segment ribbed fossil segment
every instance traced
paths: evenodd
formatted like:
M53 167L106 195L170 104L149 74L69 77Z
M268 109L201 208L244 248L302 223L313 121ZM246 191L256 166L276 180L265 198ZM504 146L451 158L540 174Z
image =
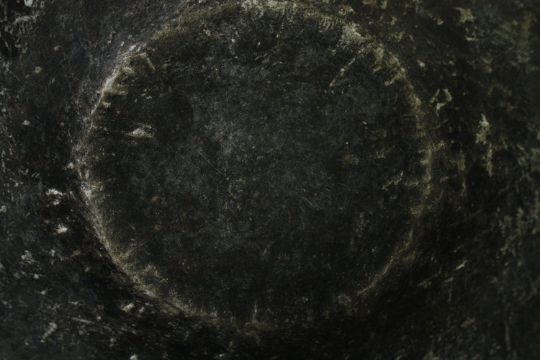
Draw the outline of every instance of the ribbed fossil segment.
M129 55L108 84L91 118L91 125L83 141L82 178L98 229L115 262L145 291L190 315L260 322L273 325L312 321L339 311L360 311L359 302L371 293L413 247L416 218L422 213L429 189L429 151L423 128L423 118L414 91L398 61L357 26L300 6L287 8L283 7L226 5L207 11L194 12Z

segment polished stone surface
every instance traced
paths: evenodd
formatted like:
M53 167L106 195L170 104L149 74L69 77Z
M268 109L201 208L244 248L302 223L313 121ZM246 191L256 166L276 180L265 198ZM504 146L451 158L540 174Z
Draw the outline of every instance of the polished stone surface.
M376 0L282 1L166 1L5 0L0 8L0 359L533 359L540 351L539 183L540 179L540 7L537 0L481 1Z

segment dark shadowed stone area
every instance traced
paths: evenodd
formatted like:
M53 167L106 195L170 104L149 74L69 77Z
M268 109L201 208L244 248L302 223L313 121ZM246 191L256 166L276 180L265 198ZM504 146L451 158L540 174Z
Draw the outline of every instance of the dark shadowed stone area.
M218 0L112 0L0 0L0 360L45 359L126 359L344 359L536 359L540 353L540 2L536 0L479 1L451 0Z

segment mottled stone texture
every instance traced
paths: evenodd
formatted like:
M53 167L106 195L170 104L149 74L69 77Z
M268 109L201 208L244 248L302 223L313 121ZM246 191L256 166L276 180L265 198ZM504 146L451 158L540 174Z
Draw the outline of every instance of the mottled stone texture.
M539 222L540 200L540 2L536 0L486 0L170 1L4 0L0 4L0 349L0 359L507 359L535 359L540 353L540 267Z

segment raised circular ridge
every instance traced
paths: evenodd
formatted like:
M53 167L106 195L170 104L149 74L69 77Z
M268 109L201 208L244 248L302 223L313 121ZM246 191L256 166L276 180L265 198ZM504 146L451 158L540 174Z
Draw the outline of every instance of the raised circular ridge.
M406 257L414 241L415 222L424 211L430 188L430 145L423 128L423 116L413 88L398 60L356 25L319 13L316 9L285 2L272 5L252 1L190 12L175 25L161 32L144 47L128 55L104 89L102 97L90 117L91 125L81 144L81 176L95 225L114 260L144 291L190 315L279 324L313 321L343 310L357 312L360 299L375 291L381 280Z

